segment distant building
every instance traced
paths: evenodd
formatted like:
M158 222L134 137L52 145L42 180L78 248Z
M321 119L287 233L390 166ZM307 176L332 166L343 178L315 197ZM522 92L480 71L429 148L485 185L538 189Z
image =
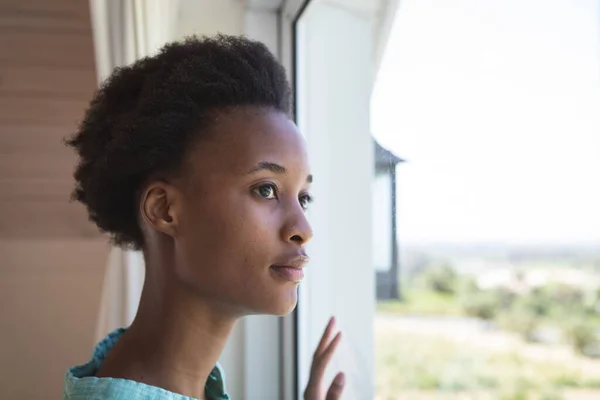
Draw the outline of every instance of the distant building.
M375 141L375 175L373 185L373 264L376 275L376 296L378 300L400 298L399 283L399 265L397 227L396 218L396 168L398 164L404 161L380 145Z

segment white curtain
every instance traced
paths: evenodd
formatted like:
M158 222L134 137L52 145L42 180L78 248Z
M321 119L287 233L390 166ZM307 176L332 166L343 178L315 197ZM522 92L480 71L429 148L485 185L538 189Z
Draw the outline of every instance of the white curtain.
M90 12L93 32L98 82L104 81L116 67L129 64L142 57L153 54L165 44L175 38L175 28L179 10L179 0L90 0ZM141 253L112 248L109 256L104 281L95 339L99 340L118 327L128 326L132 321L138 306L144 279L145 267Z

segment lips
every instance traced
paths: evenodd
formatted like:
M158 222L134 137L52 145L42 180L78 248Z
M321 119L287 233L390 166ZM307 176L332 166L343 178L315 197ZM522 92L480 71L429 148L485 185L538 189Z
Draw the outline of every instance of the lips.
M271 272L279 278L286 281L293 282L300 282L304 278L304 274L303 269L309 261L309 259L305 254L300 254L279 261L270 267Z

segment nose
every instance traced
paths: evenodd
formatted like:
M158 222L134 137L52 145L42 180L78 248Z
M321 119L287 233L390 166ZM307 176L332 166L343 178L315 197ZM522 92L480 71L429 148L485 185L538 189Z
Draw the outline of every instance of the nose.
M313 238L313 231L304 211L300 208L294 211L286 223L284 228L282 231L282 239L287 242L296 244L301 246L306 244Z

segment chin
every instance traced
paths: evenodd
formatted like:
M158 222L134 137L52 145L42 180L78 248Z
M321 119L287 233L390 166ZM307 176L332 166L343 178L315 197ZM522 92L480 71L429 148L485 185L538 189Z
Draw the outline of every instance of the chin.
M297 304L298 295L297 294L297 286L292 289L288 288L282 291L280 287L272 296L269 296L266 302L259 312L261 314L265 314L277 316L283 316L287 315L293 311Z
M291 313L296 307L297 303L297 301L296 301L291 304L285 307L281 307L270 314L282 317L287 315Z

